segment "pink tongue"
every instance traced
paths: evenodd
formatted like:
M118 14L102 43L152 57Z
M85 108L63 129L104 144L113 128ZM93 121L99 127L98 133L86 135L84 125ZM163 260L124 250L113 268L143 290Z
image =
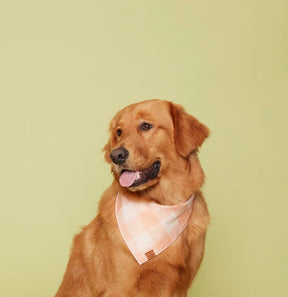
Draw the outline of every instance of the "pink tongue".
M140 172L138 171L124 171L121 175L119 181L122 187L128 187L132 185L136 179L137 175Z

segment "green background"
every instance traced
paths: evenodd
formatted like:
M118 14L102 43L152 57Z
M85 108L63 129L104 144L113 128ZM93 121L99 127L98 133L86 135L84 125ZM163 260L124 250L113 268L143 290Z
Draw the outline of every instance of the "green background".
M73 236L95 216L100 195L112 181L109 167L104 162L101 150L107 139L107 130L109 122L115 112L128 104L150 98L168 99L183 105L187 111L197 117L212 130L212 135L203 145L200 156L207 178L203 189L212 217L212 222L208 233L205 258L188 296L215 297L288 297L288 222L287 218L288 196L287 184L288 72L288 0L191 1L187 0L129 1L5 1L1 0L0 5L0 239L0 295L4 297L43 297L54 296L65 269Z

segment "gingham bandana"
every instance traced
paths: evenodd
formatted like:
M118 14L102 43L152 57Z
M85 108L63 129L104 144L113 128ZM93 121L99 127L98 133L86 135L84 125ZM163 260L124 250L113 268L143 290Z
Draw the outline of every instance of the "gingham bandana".
M192 212L193 196L187 201L171 206L160 205L154 202L144 201L138 201L132 200L119 193L118 193L115 206L117 222L122 236L129 249L137 261L141 265L159 254L175 241L187 225Z

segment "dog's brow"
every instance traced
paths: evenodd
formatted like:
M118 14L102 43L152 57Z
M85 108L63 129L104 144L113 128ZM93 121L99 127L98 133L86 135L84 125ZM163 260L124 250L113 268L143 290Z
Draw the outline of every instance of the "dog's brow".
M142 113L138 113L136 118L138 123L141 123L146 121L150 122L148 121L155 121L155 117L152 115L146 112L140 112Z
M115 126L115 128L118 127L124 126L125 122L122 118L120 118L116 121Z
M147 118L152 117L154 116L150 113L146 111L148 110L140 110L138 111L137 112L137 118Z
M154 121L150 118L142 118L138 120L137 123L140 124L141 124L145 122L149 122L150 123Z

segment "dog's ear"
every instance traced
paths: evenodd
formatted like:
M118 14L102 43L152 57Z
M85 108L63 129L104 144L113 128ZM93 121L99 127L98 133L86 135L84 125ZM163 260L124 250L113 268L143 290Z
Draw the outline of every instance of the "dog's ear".
M174 141L176 149L180 155L184 157L188 157L191 153L196 152L198 148L202 145L203 141L209 136L209 130L204 124L200 123L197 119L190 115L184 110L182 106L171 103L171 114L173 119L174 127Z

